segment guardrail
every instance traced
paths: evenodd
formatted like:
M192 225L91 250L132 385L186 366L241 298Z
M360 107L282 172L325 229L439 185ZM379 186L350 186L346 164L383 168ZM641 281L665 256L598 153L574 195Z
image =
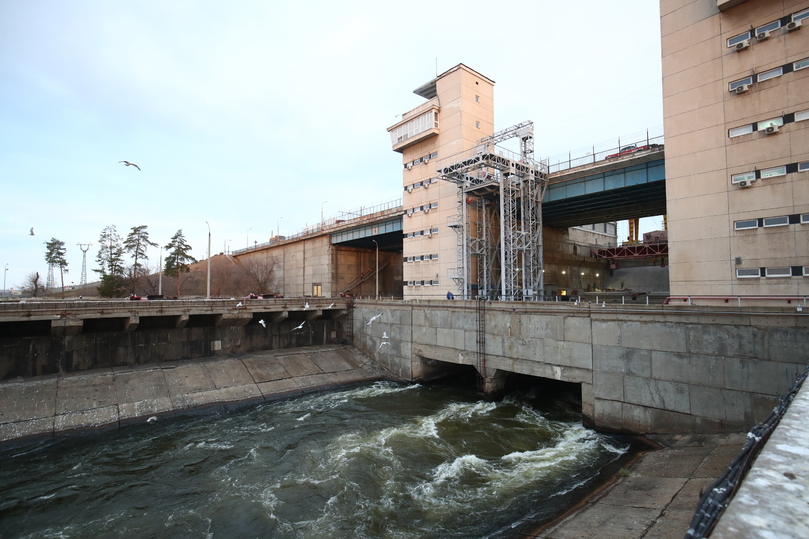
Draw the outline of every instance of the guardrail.
M550 174L606 160L610 158L621 156L623 149L631 147L639 148L648 147L662 147L664 143L662 127L649 130L644 134L633 134L626 137L618 137L616 146L614 141L570 151L568 153L546 158ZM633 153L629 151L626 155Z

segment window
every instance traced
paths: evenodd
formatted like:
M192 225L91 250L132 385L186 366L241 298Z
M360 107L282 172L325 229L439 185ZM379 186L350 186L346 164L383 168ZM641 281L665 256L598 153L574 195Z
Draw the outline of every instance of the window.
M732 37L727 40L727 47L732 47L741 42L751 38L751 34L750 31L745 32L745 33Z
M410 138L430 129L438 128L438 119L436 111L430 110L400 126L390 132L392 142L394 145Z
M782 75L783 73L783 67L777 67L777 68L766 71L758 74L757 77L758 82L762 82Z
M783 126L784 124L783 117L777 117L779 118L774 118L759 122L758 123L758 131L762 131L771 126Z
M801 214L800 217L800 223L803 224L809 224L809 214Z
M754 132L753 131L753 127L752 123L747 125L742 126L735 128L729 129L729 137L731 138Z
M795 122L802 121L809 119L809 110L804 111L796 112L794 116L795 116Z
M478 102L480 101L480 98L477 94L475 97L475 101Z
M431 208L437 208L438 206L438 202L434 202L428 206Z
M791 277L792 272L791 271L791 267L772 267L765 269L765 273L766 277Z
M809 67L809 58L807 58L794 62L793 66L793 70L795 71L803 69L807 67Z
M780 167L775 167L767 169L761 170L761 179L768 178L786 175L786 166L778 166Z
M313 284L312 292L312 296L315 297L320 297L323 295L322 292L322 284Z
M809 9L804 9L804 10L797 12L792 15L792 21L795 21L800 20L804 18L809 17Z
M785 226L789 224L789 216L781 216L777 217L764 218L763 222L763 226L766 227Z
M809 266L805 266L801 269L803 269L803 276L805 277L809 276Z
M477 121L474 123L476 124L476 128L480 128L480 123L481 122Z
M745 85L752 85L754 81L752 76L751 76L735 81L729 83L729 91L734 91L738 88Z
M776 20L763 26L756 29L756 34L767 31L771 31L780 28L781 25L780 20Z
M809 170L809 162L803 162L798 164L798 172L801 172Z
M731 178L733 185L742 181L755 181L756 177L755 176L755 172L746 172L732 175Z
M753 229L758 227L758 220L752 219L753 220L736 221L734 224L734 229L737 230Z
M736 278L757 278L761 276L760 268L752 268L744 269L738 268L740 269L736 269Z
M437 158L438 156L438 152L436 152L438 151L434 152L430 154L430 158Z
M437 254L433 254L431 255L433 260L437 260L439 255ZM809 217L809 215L806 216Z

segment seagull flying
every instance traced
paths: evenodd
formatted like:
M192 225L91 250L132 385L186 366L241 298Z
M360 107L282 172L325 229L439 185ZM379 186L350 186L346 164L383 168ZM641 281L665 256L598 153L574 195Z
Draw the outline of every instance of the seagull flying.
M328 309L332 308L335 304L333 301L327 308Z
M33 226L30 230L29 235L33 236L34 234L35 236Z
M260 319L258 323L262 325L262 327L266 328L266 324L264 320L262 319Z
M124 163L126 167L127 166L135 166L139 171L141 170L138 165L127 161L119 161L119 163Z
M305 322L304 320L300 325L292 329L291 331L295 331L300 329L304 326Z
M382 313L379 314L371 318L366 325L366 326L370 326L372 322L381 317L382 315Z
M310 307L309 306L308 302L306 302L303 310L305 311L306 310Z
M237 307L241 307L244 305L240 302L235 306Z

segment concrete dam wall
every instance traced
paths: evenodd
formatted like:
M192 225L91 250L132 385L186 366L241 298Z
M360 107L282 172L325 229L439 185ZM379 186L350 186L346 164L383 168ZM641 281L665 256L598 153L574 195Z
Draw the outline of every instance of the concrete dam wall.
M473 366L482 374L487 391L497 391L508 372L580 384L584 420L597 428L632 433L745 431L769 415L779 394L787 392L797 373L805 368L809 346L809 318L797 310L768 308L736 310L721 308L650 305L631 308L581 304L516 303L460 301L435 301L399 303L360 301L353 311L354 345L405 380L430 380L455 365Z

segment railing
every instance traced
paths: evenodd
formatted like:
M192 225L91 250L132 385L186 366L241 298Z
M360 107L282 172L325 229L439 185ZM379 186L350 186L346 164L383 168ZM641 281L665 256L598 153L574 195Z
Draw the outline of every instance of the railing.
M251 248L249 247L232 251L230 254L237 254L278 244L282 241L287 241L333 229L340 228L365 220L369 216L387 211L394 212L403 210L403 203L401 198L373 206L367 207L361 207L356 210L348 212L339 212L341 216L329 218L317 225L307 227L300 231L294 234L285 236L277 236L264 243L257 243Z
M589 147L570 151L566 154L554 156L547 159L550 174L590 164L620 156L622 149L633 146L640 149L635 151L643 151L644 147L655 148L662 147L664 140L662 126L648 130L644 133L637 133L624 137L618 137L616 146L614 140Z
M402 121L408 120L417 116L423 112L428 110L434 106L439 107L439 102L438 97L434 97L428 101L409 111L402 114Z
M809 296L670 296L665 300L664 304L671 304L675 302L687 303L687 305L696 305L695 300L702 300L721 301L725 303L736 302L738 306L742 306L742 301L773 301L777 302L784 301L790 305L793 301L802 302L802 306L807 306L807 300Z

